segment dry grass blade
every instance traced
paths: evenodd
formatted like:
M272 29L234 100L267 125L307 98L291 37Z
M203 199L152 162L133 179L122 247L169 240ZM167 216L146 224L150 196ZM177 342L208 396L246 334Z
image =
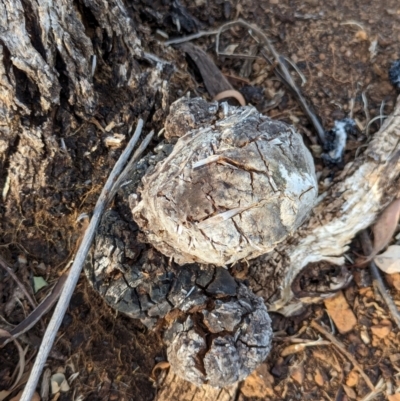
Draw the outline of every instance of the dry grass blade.
M375 224L372 229L374 235L374 239L372 253L368 256L369 260L376 256L382 249L386 247L392 238L394 234L397 227L398 222L400 215L400 199L396 199L390 204L380 216Z
M17 386L19 383L21 378L22 378L25 367L25 353L20 344L15 338L13 341L16 346L18 350L19 359L18 364L18 373L13 385L12 385L8 391L12 392Z
M43 300L41 304L34 309L23 321L10 331L10 337L2 341L0 339L0 346L4 346L12 340L18 337L29 330L31 328L53 307L59 297L62 290L65 282L68 276L65 274L60 277L57 283L50 294Z
M71 297L79 278L84 263L90 248L103 212L115 193L115 183L126 165L132 151L140 137L144 122L140 119L134 134L112 170L106 182L96 203L91 220L78 250L69 274L52 317L46 330L40 347L30 376L21 398L21 401L30 401L33 395L43 368L55 339L57 333L69 304ZM139 157L138 151L134 154Z
M26 297L30 304L31 304L32 308L35 308L37 304L36 303L26 289L24 285L23 285L15 274L13 270L9 267L5 260L0 256L0 266L2 266L10 275L16 283Z
M400 315L398 310L387 290L381 276L380 275L379 270L374 261L370 261L370 268L373 279L373 282L377 287L381 295L388 307L394 320L400 329ZM372 244L368 234L367 234L366 230L362 231L360 236L361 240L361 244L364 252L367 255L372 253Z
M238 25L247 29L255 35L268 50L272 56L272 60L262 49L260 54L274 67L274 71L276 75L293 93L296 97L303 110L313 125L319 137L321 144L325 144L326 140L325 135L325 131L316 115L299 90L292 78L285 64L285 59L276 50L266 35L257 27L239 19L239 20L227 23L221 26L216 36L216 53L231 57L235 56L245 58L249 56L243 55L230 55L222 54L219 49L220 37L221 33L234 26Z

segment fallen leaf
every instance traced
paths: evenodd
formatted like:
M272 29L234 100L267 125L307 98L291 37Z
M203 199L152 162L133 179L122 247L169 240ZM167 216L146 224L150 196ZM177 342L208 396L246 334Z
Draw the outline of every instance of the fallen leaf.
M345 297L344 296L342 291L339 291L334 297L324 300L325 306L329 314L336 326L338 330L342 335L354 329L357 323L357 320L353 312L350 308Z
M352 399L356 399L356 397L357 397L355 392L354 389L344 384L342 385L345 392L348 397Z
M58 393L59 392L65 392L69 391L70 388L65 376L63 373L57 373L51 376L51 390L53 395Z
M389 395L388 396L388 401L400 401L400 393L395 393L397 394Z
M49 284L42 278L44 277L38 276L34 276L33 279L34 288L34 292L36 293L42 288L46 287Z
M400 245L390 245L385 252L375 257L374 260L377 266L383 271L388 274L394 274L400 272Z
M397 225L400 215L400 199L396 199L390 204L380 216L375 224L372 229L374 236L374 243L372 255L369 256L372 258L376 256L390 241L396 229Z
M314 376L314 380L321 388L324 384L324 379L319 369L317 368Z

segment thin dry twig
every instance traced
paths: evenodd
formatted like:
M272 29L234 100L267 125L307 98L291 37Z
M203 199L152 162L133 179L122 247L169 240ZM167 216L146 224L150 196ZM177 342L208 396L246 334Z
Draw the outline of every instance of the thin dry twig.
M127 162L132 151L139 139L143 126L143 120L139 119L134 135L121 155L110 174L102 190L94 209L92 218L77 252L76 256L54 312L46 330L33 367L29 378L22 395L19 401L30 401L35 391L40 376L47 358L55 339L57 333L69 304L72 295L79 278L84 263L90 248L103 212L111 200L116 191L115 183L118 182L118 178ZM138 150L135 154L137 158L140 156Z
M388 292L381 276L379 270L374 261L370 261L369 265L370 267L371 274L373 278L373 283L377 287L391 314L398 327L400 328L400 314L393 300L390 296ZM365 255L371 255L373 251L372 243L367 232L363 230L360 235L361 243Z
M261 51L261 55L274 67L274 72L279 79L291 90L296 97L305 113L314 127L318 135L320 142L324 145L326 141L325 131L316 115L297 87L290 74L285 64L285 58L278 53L273 46L266 35L258 28L240 19L222 25L217 31L203 31L181 38L174 39L164 42L167 45L183 43L207 35L216 35L216 54L219 56L226 56L231 58L254 59L258 58L258 55L240 54L235 53L233 54L220 52L220 39L221 33L236 25L242 26L250 31L255 33L257 37L273 56L272 60L266 55L264 51ZM304 78L297 68L293 64L293 66L299 74L304 82Z
M6 338L2 343L0 339L0 346L4 346L11 341L17 338L29 330L53 307L60 295L64 284L68 275L65 274L60 277L51 293L42 301L40 305L35 308L23 321L10 331L11 337Z
M37 304L28 292L25 287L20 281L13 271L8 265L4 259L0 256L0 266L2 266L10 275L24 294L30 304L31 304L32 308L36 308Z
M214 35L218 33L218 30L215 30L211 31L200 31L194 34L183 37L177 38L172 39L164 42L164 45L168 46L171 45L179 44L200 38L200 37Z
M357 361L351 353L346 350L345 346L330 333L327 331L320 325L316 321L312 321L310 325L313 328L330 340L333 345L345 356L347 357L354 367L360 374L368 386L372 391L375 391L375 387L371 381Z
M221 33L234 26L237 25L241 26L253 32L272 55L272 60L261 48L261 55L274 67L274 72L279 79L293 92L305 113L314 127L318 135L321 145L326 143L325 131L322 126L316 115L308 104L293 80L286 66L284 57L278 53L266 35L257 27L256 27L240 19L236 21L226 23L220 27L216 36L216 53L224 55L219 50L219 42ZM236 55L241 57L248 58L248 55ZM231 57L235 55L225 55Z
M8 391L13 391L19 383L19 382L22 377L25 367L25 352L22 348L18 341L15 338L13 341L18 350L19 357L18 366L18 373L13 385L12 385Z

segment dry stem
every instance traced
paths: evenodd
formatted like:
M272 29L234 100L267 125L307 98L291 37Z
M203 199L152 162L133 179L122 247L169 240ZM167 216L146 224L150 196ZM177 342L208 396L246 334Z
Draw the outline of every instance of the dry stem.
M16 283L26 297L28 301L31 305L33 309L35 309L37 305L33 298L31 296L28 292L25 287L22 283L18 278L14 272L8 265L4 259L0 256L0 266L2 266L10 275Z
M40 376L47 358L55 339L56 335L69 304L72 295L80 275L83 265L85 261L102 215L105 209L115 193L115 183L118 182L118 178L140 136L143 126L143 120L139 119L137 127L133 136L112 170L108 179L100 195L95 207L92 218L77 252L75 259L61 294L55 310L45 333L29 378L20 401L30 401L34 393ZM139 157L138 151L135 156Z
M400 314L397 308L389 294L384 283L378 268L373 260L369 263L371 274L373 278L373 282L377 287L391 314L398 327L400 328ZM373 254L373 249L371 241L367 232L363 230L360 235L362 248L366 256Z
M332 343L343 355L347 357L354 367L360 374L368 386L372 391L375 391L375 387L372 383L369 378L364 371L352 354L348 352L343 344L339 341L330 333L324 329L324 328L314 321L312 321L310 326L329 339Z

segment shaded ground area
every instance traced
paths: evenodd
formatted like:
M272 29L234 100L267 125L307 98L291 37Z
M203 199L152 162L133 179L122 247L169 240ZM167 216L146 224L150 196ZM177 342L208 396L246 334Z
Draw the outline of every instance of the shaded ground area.
M217 1L198 0L183 2L189 15L194 16L197 21L181 25L181 33L177 30L176 16L181 14L167 2L145 2L132 4L142 38L149 51L175 64L176 72L171 75L168 101L173 101L188 91L208 97L198 73L179 51L165 50L161 43L166 33L170 38L216 28L238 17L255 24L269 36L277 50L290 59L304 77L303 92L310 99L325 128L331 128L334 120L352 116L356 121L360 131L349 138L344 163L355 158L379 126L380 118L367 125L375 116L390 114L397 94L388 81L387 73L390 63L400 56L400 7L396 0L386 0L385 7L373 1L334 2L329 5L317 0L300 1ZM73 119L66 110L59 110L56 118L70 130L55 132L59 138L64 138L65 149L48 171L51 183L38 198L28 196L22 207L11 214L0 204L1 222L0 253L8 261L27 288L32 289L32 276L40 276L52 283L65 267L74 250L78 232L74 223L79 213L91 211L106 177L122 150L105 147L105 126L122 115L128 115L119 131L126 134L131 120L138 115L151 116L152 122L146 128L161 129L164 115L158 98L152 106L146 100L146 94L139 91L132 107L125 106L131 101L110 86L94 122ZM152 400L156 394L150 373L157 362L166 358L159 337L135 321L116 314L94 293L83 276L71 303L48 365L53 373L62 368L68 377L79 371L68 393L62 394L59 399L77 399L80 395L89 400ZM307 347L300 352L282 356L282 350L292 343L289 337L297 334L302 339L318 339L318 333L308 325L311 320L322 319L329 331L331 324L322 304L309 308L304 315L291 319L274 316L276 347L262 369L264 393L256 392L256 385L244 385L238 399L309 399L340 400L362 398L370 391L350 362L329 345ZM398 328L383 332L371 331L371 326L391 327L389 312L373 288L367 271L354 269L354 281L343 294L357 318L355 329L347 334L335 334L355 358L374 384L382 378L388 389L374 399L382 399L397 390L400 354ZM310 125L293 97L275 77L270 66L262 59L247 61L242 58L223 57L215 58L215 35L201 38L195 42L211 55L235 88L241 90L247 99L267 115L294 124L306 137L315 157L322 191L325 180L337 172L322 165L320 147ZM31 308L10 276L0 269L0 307L1 323L10 326L22 321ZM257 43L242 30L233 29L221 37L220 49L238 53L257 48ZM0 351L0 390L9 388L18 360L15 344L9 344ZM32 362L49 316L25 336L24 343L30 344L26 354L27 365ZM400 297L394 280L391 295L400 302ZM34 296L39 302L47 292L45 287ZM360 251L354 243L352 261ZM317 276L312 279L316 283L323 278ZM299 85L302 80L294 74ZM0 177L2 187L6 178Z

